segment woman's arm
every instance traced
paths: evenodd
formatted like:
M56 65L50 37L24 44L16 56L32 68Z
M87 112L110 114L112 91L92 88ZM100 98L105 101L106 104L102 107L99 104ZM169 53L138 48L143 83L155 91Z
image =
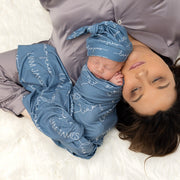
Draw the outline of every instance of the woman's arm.
M24 110L24 106L22 102L23 96L28 93L20 84L19 82L18 73L16 66L16 59L17 49L16 49L1 53L0 54L0 108L6 111L8 111L12 112L17 115L20 115L23 110Z

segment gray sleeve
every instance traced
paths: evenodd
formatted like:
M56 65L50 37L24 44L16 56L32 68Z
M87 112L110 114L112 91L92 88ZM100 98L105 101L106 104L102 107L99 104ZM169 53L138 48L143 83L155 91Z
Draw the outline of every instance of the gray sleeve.
M16 66L16 54L17 50L11 50L11 51L0 53L0 108L6 111L10 111L16 114L17 115L21 114L21 112L25 109L23 104L22 101L23 96L28 93L19 83L18 76L18 74Z
M47 10L48 10L48 2L52 0L40 0L41 5Z
M48 11L51 11L49 10L53 7L57 7L59 3L62 3L62 1L58 0L40 0L41 5Z

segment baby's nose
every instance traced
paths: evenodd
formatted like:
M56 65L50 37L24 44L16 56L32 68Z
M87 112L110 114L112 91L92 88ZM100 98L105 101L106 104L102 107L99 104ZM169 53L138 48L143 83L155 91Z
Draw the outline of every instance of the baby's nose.
M98 73L102 74L104 72L104 68L101 66L97 66L96 69Z

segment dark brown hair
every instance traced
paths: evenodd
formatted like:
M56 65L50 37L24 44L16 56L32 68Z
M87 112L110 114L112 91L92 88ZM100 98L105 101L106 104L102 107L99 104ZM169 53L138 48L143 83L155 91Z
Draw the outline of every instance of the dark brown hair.
M118 103L117 108L118 122L116 128L120 131L119 135L121 139L129 140L131 143L129 149L137 152L141 152L147 154L151 156L163 156L171 153L175 151L179 145L180 125L180 66L173 66L169 68L173 71L176 84L177 98L175 102L171 108L166 111L158 111L155 115L151 116L141 116L138 114L123 100Z

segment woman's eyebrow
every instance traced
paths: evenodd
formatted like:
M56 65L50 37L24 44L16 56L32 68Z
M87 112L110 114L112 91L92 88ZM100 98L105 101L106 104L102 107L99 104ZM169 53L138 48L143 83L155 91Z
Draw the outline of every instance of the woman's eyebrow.
M158 86L157 89L163 89L168 87L170 83L165 84L167 85L162 86ZM141 99L143 95L141 95L136 99L131 102L136 102L140 100Z
M141 95L136 99L131 102L136 102L140 100L141 99L143 95Z

